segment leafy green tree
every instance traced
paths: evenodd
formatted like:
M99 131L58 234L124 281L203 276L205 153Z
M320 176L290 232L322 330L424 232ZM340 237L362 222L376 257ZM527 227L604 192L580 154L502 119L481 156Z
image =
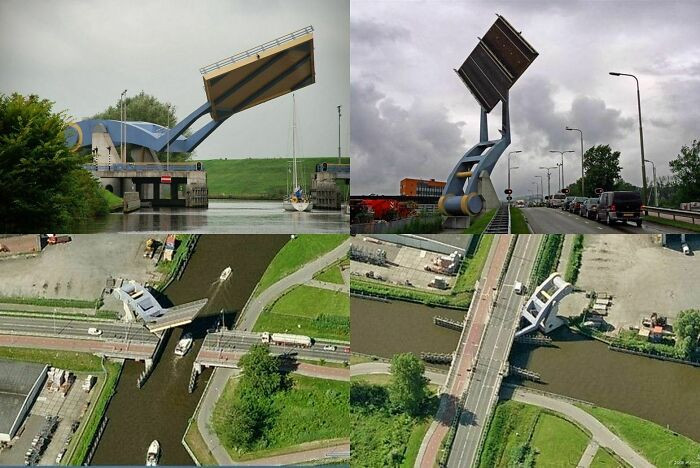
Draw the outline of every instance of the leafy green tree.
M668 163L677 183L677 202L681 202L700 201L700 141L694 140L690 146L683 146L679 155Z
M413 353L404 353L394 355L391 362L391 372L392 376L389 388L389 398L393 407L414 416L421 414L428 393L427 388L428 380L424 376L425 366Z
M590 148L585 152L584 159L585 185L585 196L593 196L595 188L601 187L605 191L614 190L615 186L621 178L620 173L622 168L620 165L620 151L612 151L609 145L598 145Z
M253 393L268 397L281 389L283 383L279 360L275 357L270 355L268 346L263 344L254 344L249 350L239 361L240 366L243 368L244 372L241 382L247 392L248 388Z
M689 309L687 310L681 311L677 319L674 324L674 330L677 336L676 347L683 352L686 357L692 353L698 344L698 340L700 336L700 310L694 309Z
M65 114L52 112L53 103L34 95L25 96L15 93L10 96L0 93L0 201L0 232L32 232L69 230L72 224L83 219L108 213L107 203L100 193L99 184L81 167L87 159L69 150L65 144L64 132L67 127Z
M124 102L126 109L126 120L138 122L140 121L154 123L166 127L170 126L172 128L177 122L177 118L175 114L175 106L168 102L162 102L153 96L141 91L138 95L124 98ZM90 119L121 120L120 104L118 100L115 105L110 106L103 111L90 117ZM170 161L185 161L190 159L193 153L174 153L170 152ZM166 161L166 152L160 152L156 154L162 161ZM188 137L191 133L188 129L184 135Z

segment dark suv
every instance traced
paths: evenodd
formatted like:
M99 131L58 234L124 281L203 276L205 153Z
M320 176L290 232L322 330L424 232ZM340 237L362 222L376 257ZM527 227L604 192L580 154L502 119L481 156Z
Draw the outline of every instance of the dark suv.
M600 195L597 212L597 220L606 223L610 225L617 221L625 222L630 221L635 222L638 227L642 226L641 210L642 204L641 196L638 192L628 191L617 191L613 192L605 192Z

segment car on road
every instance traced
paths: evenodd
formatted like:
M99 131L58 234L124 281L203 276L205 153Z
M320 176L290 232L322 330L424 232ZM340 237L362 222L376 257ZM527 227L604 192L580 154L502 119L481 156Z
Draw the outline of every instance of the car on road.
M91 327L87 329L87 332L88 334L94 336L98 336L102 335L103 331L97 328Z
M585 197L574 197L574 198L569 205L569 209L568 211L575 214L579 214L580 209L581 205L587 198Z
M621 222L625 223L629 221L636 223L637 227L642 227L642 221L641 213L642 203L641 196L638 192L630 191L611 191L602 193L599 200L597 212L597 220L605 223L611 225L616 222Z
M570 203L574 200L575 197L571 196L567 196L564 200L561 206L561 209L564 210L568 210L569 208Z
M328 351L334 351L336 350L336 346L332 345L325 345L324 347L323 345L323 350Z
M521 283L523 282L516 281L514 284L514 292L519 295L523 293L524 291L524 285Z
M550 200L549 206L552 208L560 208L563 204L566 198L567 198L565 194L561 193L555 193Z
M588 198L582 205L580 212L580 215L588 218L589 219L595 219L596 217L599 200L598 198Z
M682 250L685 255L692 255L692 252L689 247L687 243L685 243L685 242L681 244Z

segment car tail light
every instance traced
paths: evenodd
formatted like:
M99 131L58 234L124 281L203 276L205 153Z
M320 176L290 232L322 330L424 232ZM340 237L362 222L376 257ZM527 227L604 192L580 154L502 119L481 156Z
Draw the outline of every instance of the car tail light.
M616 207L615 204L611 204L609 210L610 211L614 211L612 212L616 211Z

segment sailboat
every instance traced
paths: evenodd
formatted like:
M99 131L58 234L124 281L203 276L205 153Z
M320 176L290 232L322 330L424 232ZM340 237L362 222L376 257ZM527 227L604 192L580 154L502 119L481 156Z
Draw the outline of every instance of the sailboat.
M296 157L296 114L295 97L292 93L293 103L292 143L292 153L293 157L292 164L292 188L291 193L288 186L288 191L289 195L283 200L283 208L287 211L310 212L313 207L312 201L299 184Z

